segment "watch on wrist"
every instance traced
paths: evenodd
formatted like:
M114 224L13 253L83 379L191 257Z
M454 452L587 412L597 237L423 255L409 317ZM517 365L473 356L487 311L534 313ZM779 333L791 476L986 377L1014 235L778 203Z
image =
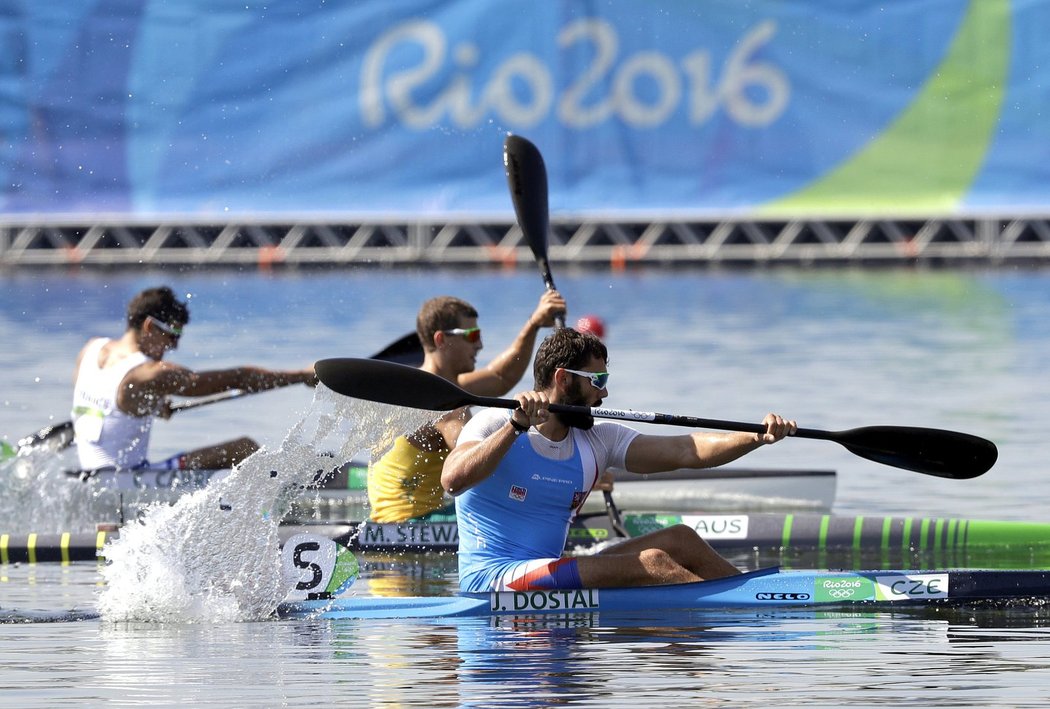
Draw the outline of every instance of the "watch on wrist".
M509 420L511 427L514 429L515 435L520 435L528 431L529 427L530 426L519 424L512 416Z

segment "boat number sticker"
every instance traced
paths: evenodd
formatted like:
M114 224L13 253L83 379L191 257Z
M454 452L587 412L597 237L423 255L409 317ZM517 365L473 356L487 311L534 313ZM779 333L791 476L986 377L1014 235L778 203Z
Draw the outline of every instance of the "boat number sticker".
M892 601L914 599L927 599L948 598L949 574L916 574L876 576L878 599Z
M350 586L356 579L359 571L357 560L347 548L326 537L314 534L299 534L293 536L284 543L281 558L283 579L289 590L285 600L294 601L316 598L329 598L337 595Z
M554 590L507 592L491 593L490 598L490 610L494 612L570 612L581 611L586 612L598 610L599 591L595 589L585 589L583 590Z
M818 577L815 581L814 600L821 602L832 602L865 601L874 600L876 596L875 584L871 579L860 577Z

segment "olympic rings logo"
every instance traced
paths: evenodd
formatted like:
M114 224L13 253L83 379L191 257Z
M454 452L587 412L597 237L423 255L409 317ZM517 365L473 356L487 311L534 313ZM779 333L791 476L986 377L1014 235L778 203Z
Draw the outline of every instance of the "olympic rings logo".
M852 598L855 594L856 588L831 588L826 590L830 597L837 600Z

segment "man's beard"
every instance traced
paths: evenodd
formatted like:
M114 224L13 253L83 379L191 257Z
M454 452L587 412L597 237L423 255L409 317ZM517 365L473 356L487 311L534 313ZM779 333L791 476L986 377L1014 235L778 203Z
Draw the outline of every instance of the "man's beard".
M556 419L565 426L582 430L589 430L595 425L595 420L593 416L588 413L584 414L558 412L553 414ZM567 396L566 400L558 403L573 405L590 407L583 395L581 382L576 381ZM591 386L588 382L587 386Z

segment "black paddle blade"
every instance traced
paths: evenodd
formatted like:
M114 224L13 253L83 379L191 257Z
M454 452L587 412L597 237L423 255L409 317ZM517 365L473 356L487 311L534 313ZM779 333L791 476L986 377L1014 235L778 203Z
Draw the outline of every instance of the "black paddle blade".
M50 449L56 451L63 450L73 442L74 434L72 420L48 426L41 429L35 433L20 439L17 443L19 449L37 448L45 445Z
M481 397L474 397L454 384L440 377L416 368L391 362L369 359L333 358L317 361L314 366L315 372L323 384L341 395L386 404L427 410L448 411L467 405L478 403Z
M995 463L999 454L995 445L990 441L970 434L938 429L886 426L873 426L837 432L829 437L858 456L888 465L929 475L953 479L969 479L985 474Z
M533 143L521 136L509 135L504 142L504 163L510 193L518 223L530 247L544 283L548 290L555 290L547 254L548 250L549 218L547 172L541 153ZM556 328L564 327L564 317L560 315L555 318Z
M548 193L546 168L541 154L534 144L521 136L508 135L504 144L504 163L510 192L517 220L538 263L547 261L547 246L549 226Z
M405 335L387 346L379 352L372 356L372 359L387 361L413 366L418 366L423 363L424 356L423 349L417 334L413 332Z

